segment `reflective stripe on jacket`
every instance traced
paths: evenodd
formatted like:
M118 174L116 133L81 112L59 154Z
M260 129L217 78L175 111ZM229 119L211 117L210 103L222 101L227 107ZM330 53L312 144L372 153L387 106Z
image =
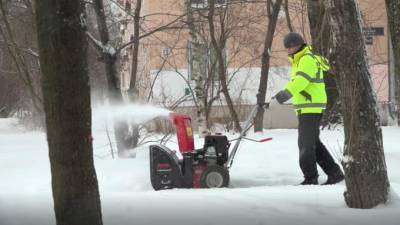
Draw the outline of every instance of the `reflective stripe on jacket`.
M316 56L312 54L310 46L306 46L300 51L296 53L293 57L288 57L292 64L292 73L291 80L286 84L285 88L292 96L292 103L297 114L312 113L322 113L326 107L327 99L323 74L319 61Z

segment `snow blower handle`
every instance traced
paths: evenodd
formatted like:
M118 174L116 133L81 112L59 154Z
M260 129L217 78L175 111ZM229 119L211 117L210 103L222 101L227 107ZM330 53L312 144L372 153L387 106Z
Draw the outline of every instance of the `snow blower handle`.
M262 143L260 142L266 142L272 140L272 139L271 137L267 138L265 138L258 140L250 138L244 137L241 138L247 140L251 141L256 142ZM236 139L229 140L229 142L236 141L240 139L238 138L234 138Z
M258 141L259 142L266 142L272 140L272 138L268 137L270 138L265 138Z
M272 138L271 137L267 138L265 138L258 140L250 138L244 137L241 138L243 139L251 141L256 142L262 143L260 142L266 142L272 140ZM231 141L237 140L238 139L235 139Z
M245 123L243 128L234 146L231 151L227 161L225 165L226 165L227 168L230 168L233 162L233 160L239 147L240 143L243 140L241 139L246 139L245 136L246 136L246 132L251 128L253 120L255 117L259 108L262 108L260 107L267 109L269 108L269 103L265 103L262 103L255 105L250 114L246 122ZM268 140L263 140L266 141Z

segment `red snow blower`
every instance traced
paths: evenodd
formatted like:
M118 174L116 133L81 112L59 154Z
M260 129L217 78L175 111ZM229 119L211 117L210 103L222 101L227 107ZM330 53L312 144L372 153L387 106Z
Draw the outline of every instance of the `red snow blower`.
M150 166L151 182L154 189L158 190L176 188L213 188L228 187L230 178L228 173L240 143L244 139L259 142L263 142L271 140L273 138L267 138L260 140L249 139L245 137L246 133L250 128L259 107L263 107L267 109L269 105L267 102L263 104L255 106L245 124L243 129L238 138L228 141L227 137L223 135L206 135L203 147L199 149L195 149L191 122L191 118L185 115L176 113L170 113L170 119L176 128L179 150L183 158L179 159L175 152L162 145L150 145ZM236 141L235 145L229 153L229 149L231 141Z

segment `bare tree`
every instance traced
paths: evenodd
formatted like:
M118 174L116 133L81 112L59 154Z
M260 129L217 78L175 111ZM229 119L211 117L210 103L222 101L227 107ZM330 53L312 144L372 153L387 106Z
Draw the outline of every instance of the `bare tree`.
M16 75L17 71L13 67L12 59L6 51L2 51L3 47L4 46L0 46L0 118L6 118L10 116L17 111L22 100L21 93L22 86L20 81Z
M195 83L194 92L196 99L195 104L196 102L197 119L196 117L198 128L199 133L202 137L208 132L207 128L206 109L206 94L205 90L206 72L206 61L208 53L207 51L208 49L207 43L202 43L199 34L199 29L195 22L200 23L200 20L195 21L195 15L194 11L192 7L192 0L186 0L187 22L189 30L189 34L190 38L189 45L191 56L189 59L190 75L194 79Z
M110 105L123 105L123 99L120 87L120 83L117 68L117 56L113 47L110 42L109 33L106 20L106 16L104 7L103 0L94 0L93 3L94 10L96 14L97 20L97 24L101 43L96 42L92 36L90 36L92 41L98 44L96 45L102 53L105 66L107 82L107 94L109 101ZM131 148L131 143L132 137L130 134L128 123L122 118L114 118L113 122L114 124L114 131L117 145L118 153L118 157L127 157L126 151Z
M19 89L21 88L17 80L11 76L7 76L7 73L14 73L10 71L0 71L0 118L6 118L12 116L12 114L16 111L17 111L18 104L20 103L20 93Z
M217 42L217 35L214 22L215 10L215 0L208 0L209 11L208 12L207 18L209 26L209 29L212 46L215 51L218 64L218 74L221 85L221 90L224 95L228 108L234 124L235 130L240 132L242 129L240 125L239 120L237 113L234 108L233 102L229 92L226 79L227 75L227 69L225 63L224 57L222 52L226 45L227 38L224 29L225 29L224 18L226 15L227 10L224 10L219 16L219 30L220 28L218 40Z
M226 116L226 127L228 130L236 126L225 101L222 82L220 80L220 63L223 67L225 76L226 88L233 104L233 109L240 118L240 112L245 108L240 105L249 100L244 86L240 86L237 82L246 83L247 79L243 79L244 73L253 74L252 68L256 67L259 63L261 56L258 50L263 40L259 35L254 35L255 32L262 31L265 26L265 1L260 1L250 2L241 0L219 1L215 1L213 22L214 28L214 36L216 41L219 46L223 46L220 50L222 57L218 57L217 51L214 47L210 33L211 30L208 22L210 6L206 0L202 1L192 1L193 21L194 29L190 28L191 24L188 19L185 23L188 33L184 32L182 40L190 39L190 30L194 30L199 47L196 54L200 58L197 66L201 67L201 74L204 76L201 82L196 82L194 70L189 78L192 85L198 85L192 89L200 90L204 97L205 119L208 129L212 124L212 120ZM184 67L181 56L186 53L190 60L194 61L194 44L189 44L189 49L181 42L175 48L171 48L170 40L177 40L177 35L172 35L167 32L163 36L152 39L151 45L157 45L161 44L171 49L171 54L167 58L164 69L171 70L171 67L176 69ZM223 110L213 111L213 106L219 102L223 109L227 108L226 113ZM197 95L194 102L197 106L203 102ZM164 65L162 57L158 65ZM182 8L187 10L187 4ZM194 95L197 91L190 93ZM188 14L185 18L189 18ZM223 61L222 65L219 61ZM242 95L239 93L246 93Z
M308 17L310 26L310 30L312 41L313 52L325 57L331 61L335 61L335 59L329 54L329 50L331 46L330 41L331 37L330 32L330 28L327 13L326 15L323 0L307 0L307 5ZM336 83L336 79L338 78L333 70L331 70L325 74L324 78L328 100L327 105L322 122L322 125L325 126L329 124L333 124L337 123L340 119L340 107L339 96Z
M267 1L268 17L268 25L267 32L265 38L264 44L264 48L261 60L261 73L259 87L257 95L257 104L263 104L265 101L266 92L268 83L269 69L270 67L271 49L278 17L279 12L281 8L282 0L278 0L274 3L270 0ZM262 131L263 127L264 108L260 106L255 117L254 128L255 131Z
M100 199L96 174L94 166L91 127L91 117L90 92L87 68L87 49L84 2L79 0L42 0L35 3L38 40L40 55L40 62L43 74L42 81L46 119L47 135L52 178L52 186L56 221L58 225L79 225L83 224L102 225L102 219Z
M28 93L33 108L27 110L32 111L35 117L40 117L43 112L43 104L41 94L38 85L39 81L38 76L39 73L37 52L34 50L36 42L33 38L29 40L25 40L20 36L25 36L23 32L29 31L34 34L33 13L31 3L30 1L26 1L18 3L17 1L8 1L0 0L0 37L2 37L3 46L7 51L13 62L13 68L17 69L15 74L19 79ZM39 123L44 122L39 120Z
M393 85L395 90L394 93L394 100L397 110L397 122L400 126L400 1L394 0L386 0L386 8L388 20L388 24L390 33L390 38L393 54L393 61L390 60L390 64L393 65L394 71L393 69L394 82L395 84Z
M388 198L389 184L382 141L382 133L380 125L379 115L377 111L377 101L375 93L372 87L371 75L368 69L368 65L362 27L362 21L357 2L353 0L344 1L340 0L325 0L326 9L329 13L330 24L332 28L333 42L333 53L336 60L333 64L335 71L338 71L339 81L338 85L342 106L344 125L345 138L343 167L345 171L345 178L347 190L344 194L346 204L350 207L355 208L371 208L379 204L386 202ZM342 46L353 46L346 48Z
M310 25L310 31L312 39L312 43L313 51L323 56L328 56L330 45L330 30L328 18L324 7L323 0L307 0L307 9L308 17Z
M141 15L140 17L141 7L141 1L137 1L134 15L132 15L129 8L122 8L125 14L134 19L134 32L131 39L127 42L118 44L111 44L110 32L107 25L107 19L103 0L93 0L93 6L97 20L97 25L100 37L100 41L96 40L93 35L89 34L88 35L93 44L102 55L105 66L108 88L108 97L110 105L119 105L124 103L124 96L121 90L121 80L119 75L123 72L130 72L128 89L130 101L134 101L136 90L136 85L140 40L158 32L171 28L175 24L180 22L182 15L178 15L172 20L151 30L140 33L140 29L144 30L140 25ZM121 158L127 156L127 150L136 146L138 142L138 126L134 124L132 126L122 118L114 118L114 128L118 151L118 154ZM131 47L132 45L133 47L131 52L129 52L131 60L131 71L121 71L117 66L121 56L121 52ZM122 7L112 0L111 2L121 8Z
M131 76L129 88L131 99L133 102L135 98L134 98L136 90L136 84L138 65L139 46L140 42L140 20L142 4L142 0L137 0L135 9L134 14L134 22L133 24L134 28L134 32L132 38L132 39L136 41L133 43L132 53L131 70Z
M129 41L134 41L131 46L125 50L128 51L128 55L127 59L131 59L129 63L130 63L130 70L125 71L121 68L121 74L123 80L124 78L124 73L129 73L129 83L127 93L128 91L128 97L126 100L133 103L133 102L137 101L138 97L138 91L136 85L137 78L138 74L139 58L140 36L140 24L141 18L142 0L136 0L136 4L133 16L133 34L130 32L128 32L124 35L129 37ZM131 148L135 148L137 146L139 139L139 124L130 124L131 132ZM131 17L130 12L131 2L127 0L125 7L125 14L127 14L127 17ZM121 59L121 64L128 64ZM125 26L128 27L129 26L128 22L125 22ZM127 31L124 29L120 29L124 32ZM128 21L128 19L125 20Z

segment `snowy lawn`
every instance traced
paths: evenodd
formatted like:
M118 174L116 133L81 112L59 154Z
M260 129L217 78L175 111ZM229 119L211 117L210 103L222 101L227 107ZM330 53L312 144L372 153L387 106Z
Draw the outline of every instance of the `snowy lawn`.
M230 171L231 181L229 188L217 189L179 189L160 191L153 191L150 181L148 147L137 149L135 159L112 159L107 146L108 140L103 128L99 127L94 129L94 140L95 162L101 197L104 225L150 224L179 225L205 225L209 224L222 225L259 225L263 224L278 225L282 224L311 225L331 224L356 225L394 225L400 224L400 201L396 193L400 193L400 150L399 143L400 127L383 127L383 135L386 159L391 187L391 198L388 204L373 209L363 210L347 208L344 202L343 193L345 188L344 183L328 186L295 186L303 179L298 165L297 130L265 130L264 134L250 134L252 138L273 137L272 141L264 143L243 142ZM0 119L0 225L46 225L55 224L51 188L49 159L45 134L40 132L27 132L15 125L16 120ZM320 136L336 158L340 158L343 139L342 130L331 131L323 130ZM320 171L319 183L326 181L326 176ZM197 147L200 147L203 140L196 138ZM176 143L170 142L169 146L175 149ZM230 138L236 137L230 134Z

